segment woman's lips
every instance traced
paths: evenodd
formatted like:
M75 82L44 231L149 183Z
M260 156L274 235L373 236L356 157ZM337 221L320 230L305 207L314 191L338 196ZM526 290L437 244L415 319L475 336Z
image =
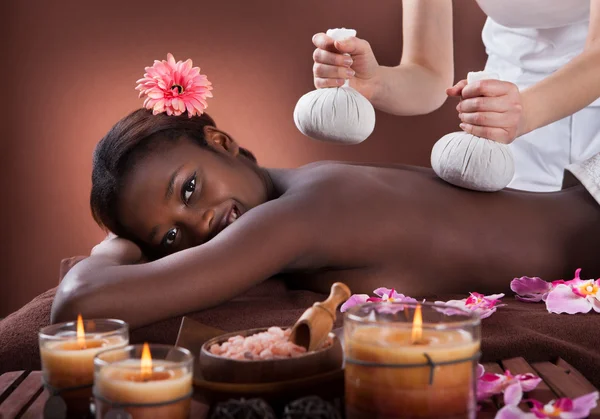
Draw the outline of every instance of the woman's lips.
M240 215L241 215L235 204L234 204L229 212L229 213L227 217L227 222L226 226L230 225L231 224L236 220L237 220Z
M242 214L238 206L234 203L229 210L225 212L220 223L217 231L215 235L219 233L238 219Z

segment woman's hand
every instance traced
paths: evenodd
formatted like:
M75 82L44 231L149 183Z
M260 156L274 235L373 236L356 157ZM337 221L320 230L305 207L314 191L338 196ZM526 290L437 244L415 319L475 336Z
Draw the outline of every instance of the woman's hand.
M524 133L525 121L523 110L522 97L517 86L509 82L497 80L482 80L467 84L467 80L462 80L451 88L447 89L447 95L463 98L456 108L462 121L460 127L465 131L476 136L507 144L512 143L516 138Z
M343 85L346 79L350 79L350 85L370 100L375 88L377 70L379 66L368 41L355 37L351 37L342 41L335 41L324 33L319 33L313 36L313 44L317 47L313 53L314 67L313 65L314 84L316 88L339 87Z
M104 257L121 265L132 264L141 262L143 258L140 248L134 243L132 241L121 238L111 233L110 232L106 238L92 249L90 256L95 257Z

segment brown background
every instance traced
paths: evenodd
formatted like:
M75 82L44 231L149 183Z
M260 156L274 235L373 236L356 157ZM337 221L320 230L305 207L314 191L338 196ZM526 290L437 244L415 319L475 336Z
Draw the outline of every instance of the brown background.
M378 112L375 133L362 145L342 147L319 143L303 137L296 129L291 116L297 99L312 88L312 34L329 28L345 26L357 29L359 36L369 40L381 65L396 65L401 57L401 0L265 0L229 1L223 0L133 1L30 0L0 4L0 31L2 96L0 102L2 129L0 136L1 192L1 270L0 316L6 315L43 291L57 284L59 260L70 255L86 254L104 235L91 219L88 204L92 151L96 143L117 120L142 104L133 88L146 66L172 52L177 60L192 58L215 85L208 111L219 125L255 153L265 166L292 167L320 159L397 162L428 166L431 147L440 136L459 128L453 99L436 112L421 117L394 117ZM469 71L482 69L485 59L480 33L485 17L473 0L456 0L454 15L456 79L462 78Z

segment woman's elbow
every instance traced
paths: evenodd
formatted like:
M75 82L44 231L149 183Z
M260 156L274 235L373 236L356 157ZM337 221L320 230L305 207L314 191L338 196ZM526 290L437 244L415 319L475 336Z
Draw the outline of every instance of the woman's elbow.
M78 314L80 314L78 298L74 294L74 292L62 292L59 288L52 305L50 317L50 322L53 324L63 322L76 320Z
M51 308L50 320L52 324L56 323L76 320L79 314L86 318L92 318L97 317L97 313L91 312L92 303L88 298L90 294L85 286L73 272L70 272L62 281L58 289Z

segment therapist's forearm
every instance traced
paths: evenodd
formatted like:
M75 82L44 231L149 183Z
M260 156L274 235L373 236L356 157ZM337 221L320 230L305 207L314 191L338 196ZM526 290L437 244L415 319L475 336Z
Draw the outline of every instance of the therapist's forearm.
M550 76L521 92L524 116L524 125L517 135L522 135L568 116L584 108L600 96L600 42L596 42L589 46L578 56Z
M419 65L410 63L404 64L394 67L379 66L374 92L370 100L375 108L388 113L398 115L418 115L432 112L437 109L443 104L447 97L445 90L452 82L453 74L440 74Z

